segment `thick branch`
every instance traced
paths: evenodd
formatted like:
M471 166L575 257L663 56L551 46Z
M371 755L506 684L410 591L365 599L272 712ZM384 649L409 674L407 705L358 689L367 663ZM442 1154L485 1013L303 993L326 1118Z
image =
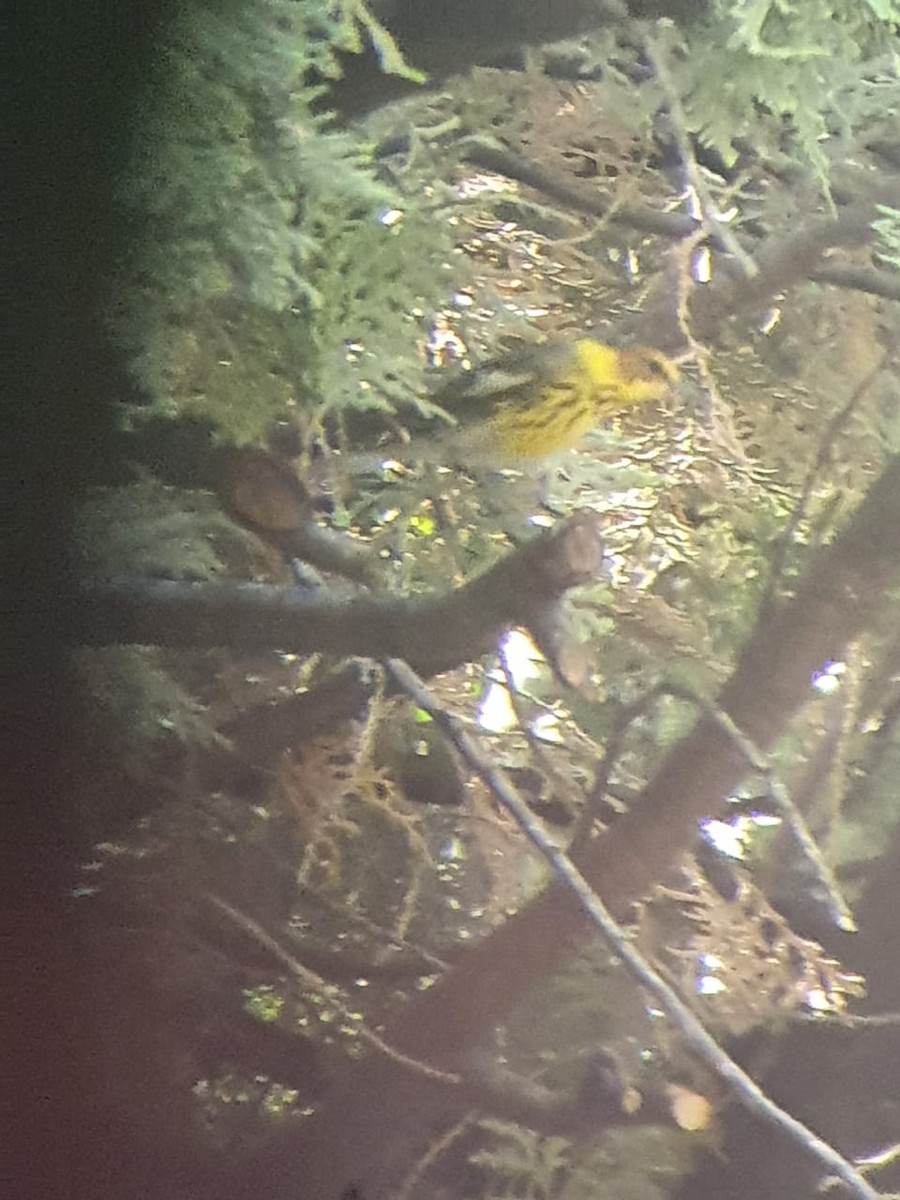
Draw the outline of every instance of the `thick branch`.
M851 1189L853 1194L869 1200L876 1200L877 1193L839 1153L769 1099L749 1076L726 1054L680 996L639 951L621 925L612 916L565 851L561 850L534 818L527 805L479 745L458 720L444 709L405 663L392 662L388 667L400 685L414 701L442 726L464 759L477 771L501 806L507 810L552 870L557 884L567 890L629 971L663 1007L680 1034L698 1057L711 1067L748 1110L782 1130L827 1171L832 1169ZM730 727L730 720L721 713L712 716L758 770L758 754L754 747L743 745L743 734Z
M809 694L810 675L870 623L886 591L900 582L900 459L893 460L871 490L842 535L815 555L793 599L762 614L718 705L762 749L767 749ZM590 933L589 920L571 893L555 882L541 896L463 955L433 987L405 1005L382 1031L385 1040L407 1055L444 1067L464 1064L535 983L558 967ZM575 866L619 920L695 842L697 820L714 813L748 768L742 751L711 717L705 717L667 756L639 802L602 837L580 846ZM416 1115L428 1111L430 1128L437 1127L442 1112L425 1108L436 1099L423 1093L422 1081L386 1074L387 1064L362 1065L349 1090L338 1092L306 1128L302 1146L293 1139L250 1169L235 1196L255 1196L263 1165L272 1195L289 1195L301 1162L307 1189L326 1200L336 1200L364 1182L367 1196L377 1200L391 1194L390 1178L398 1163L385 1153L385 1139L398 1129L413 1136ZM445 1112L448 1121L461 1116L458 1106Z
M633 204L618 204L598 191L595 186L575 182L510 149L497 140L474 135L462 143L464 159L472 165L506 176L530 187L576 211L642 232L680 240L696 233L701 227L700 222L685 214L659 211L647 205Z
M900 276L895 272L871 268L844 266L836 264L828 264L811 271L810 278L814 281L850 290L858 291L896 301L900 301Z
M763 614L717 704L762 749L767 749L809 695L811 674L870 624L887 590L900 582L900 459L893 460L871 490L844 533L815 556L795 597L782 607ZM409 1052L453 1057L484 1037L537 980L552 971L576 949L590 929L576 903L559 885L551 885L539 898L456 962L453 969L402 1014L402 1029L395 1032ZM602 837L581 847L576 865L616 916L622 919L693 843L698 820L715 812L748 769L739 748L710 718L700 719L692 734L672 749L638 803Z
M323 652L335 656L402 657L423 674L435 673L468 661L491 648L499 632L508 625L541 623L568 589L595 579L602 563L599 514L579 512L552 533L528 543L476 579L448 593L420 598L359 597L344 601L322 598L322 591L232 582L184 582L138 579L87 586L74 618L73 641L86 645L137 644L173 647L227 647L244 650L277 649L299 653Z
M694 291L690 305L693 332L702 340L707 340L719 330L728 316L759 309L774 296L788 287L810 278L821 265L828 250L836 246L850 247L864 244L872 238L871 222L875 215L874 206L865 201L847 207L833 217L814 217L789 232L768 237L754 249L753 255L758 271L752 278L744 274L720 272L712 284Z

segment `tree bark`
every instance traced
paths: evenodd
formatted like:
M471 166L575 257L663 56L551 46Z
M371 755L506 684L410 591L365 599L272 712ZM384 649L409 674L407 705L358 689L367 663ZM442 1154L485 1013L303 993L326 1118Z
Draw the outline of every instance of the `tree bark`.
M71 640L84 645L135 644L193 648L222 647L244 650L278 649L300 653L320 652L342 657L357 655L376 659L403 658L421 674L433 674L475 659L495 645L498 634L509 625L546 627L556 618L558 601L570 588L596 580L602 566L601 516L585 509L545 536L534 539L464 586L439 594L415 597L360 596L344 600L332 598L326 588L310 590L250 583L129 579L85 586L72 620Z

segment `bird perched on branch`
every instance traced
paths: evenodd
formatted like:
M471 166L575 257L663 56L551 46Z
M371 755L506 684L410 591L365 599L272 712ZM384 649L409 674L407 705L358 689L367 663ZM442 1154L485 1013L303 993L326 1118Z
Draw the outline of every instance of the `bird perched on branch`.
M501 357L450 378L433 393L431 400L446 418L435 418L415 428L409 447L387 446L385 454L409 455L466 466L485 466L492 469L524 466L576 445L586 433L607 419L641 404L665 399L680 378L676 365L660 351L645 347L619 349L588 337L570 342L553 341L508 352Z

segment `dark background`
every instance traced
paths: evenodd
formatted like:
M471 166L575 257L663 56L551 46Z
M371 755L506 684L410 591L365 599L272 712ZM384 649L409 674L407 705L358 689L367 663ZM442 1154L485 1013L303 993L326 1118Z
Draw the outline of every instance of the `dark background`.
M7 822L2 838L4 865L4 976L11 981L13 1022L2 1040L13 1060L6 1073L12 1127L2 1139L13 1160L2 1173L11 1195L80 1200L108 1195L109 1163L131 1160L132 1198L154 1194L137 1146L110 1129L98 1097L98 1063L104 1031L94 1018L91 988L81 972L78 937L67 889L80 834L71 799L80 770L82 703L67 663L65 634L74 603L71 526L74 497L107 452L113 406L122 393L123 369L106 338L101 312L111 268L133 235L115 214L114 183L127 157L132 109L167 12L165 4L142 0L136 4L23 5L7 43L14 67L4 111L11 131L3 176L12 202L6 244L12 269L5 297L11 319L4 424L4 565L12 600L4 626L4 789Z

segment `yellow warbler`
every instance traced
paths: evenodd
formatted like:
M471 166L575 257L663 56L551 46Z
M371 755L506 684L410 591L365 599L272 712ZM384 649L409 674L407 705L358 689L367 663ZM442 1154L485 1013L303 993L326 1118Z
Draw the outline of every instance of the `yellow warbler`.
M462 466L469 464L497 467L521 465L575 446L587 432L605 420L642 403L663 400L679 379L677 366L661 352L647 347L620 349L586 337L572 342L550 342L516 351L452 378L435 392L432 400L450 416L451 425L432 420L420 445L431 447L428 457L441 457Z

